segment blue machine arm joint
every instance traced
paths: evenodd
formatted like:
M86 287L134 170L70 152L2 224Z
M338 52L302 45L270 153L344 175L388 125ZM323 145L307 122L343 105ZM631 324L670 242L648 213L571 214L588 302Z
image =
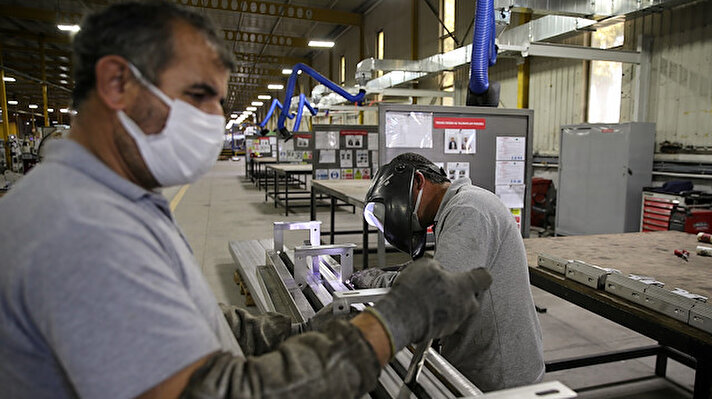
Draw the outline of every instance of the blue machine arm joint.
M291 139L292 135L285 126L286 119L287 119L291 102L299 71L302 71L341 96L351 102L360 103L367 93L362 88L357 95L353 95L345 90L335 83L329 80L308 66L302 63L298 63L293 66L292 71L287 84L285 103L281 110L278 121L278 134L286 141ZM311 105L307 105L310 111L314 111ZM298 111L300 112L304 108L300 106ZM297 122L295 129L300 125ZM313 116L316 113L312 112Z

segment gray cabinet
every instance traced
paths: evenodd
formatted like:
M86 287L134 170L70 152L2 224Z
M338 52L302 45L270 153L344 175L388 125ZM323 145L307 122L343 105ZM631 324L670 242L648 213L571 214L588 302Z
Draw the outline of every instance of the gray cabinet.
M563 235L575 235L631 232L639 230L642 187L651 185L655 134L655 123L630 122L619 124L588 124L561 126L556 221L556 233Z

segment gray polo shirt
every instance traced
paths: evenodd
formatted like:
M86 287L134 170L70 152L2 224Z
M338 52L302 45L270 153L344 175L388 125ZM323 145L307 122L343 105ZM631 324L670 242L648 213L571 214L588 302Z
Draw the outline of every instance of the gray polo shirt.
M46 159L19 182L0 202L0 398L61 398L65 397L108 398L133 398L204 356L218 350L241 352L175 220L164 197L127 181L108 168L83 147L70 139L48 144Z
M436 241L435 258L448 270L463 271L475 268L486 268L490 273L494 282L480 299L480 311L463 325L456 333L442 339L442 355L484 392L539 382L544 373L544 367L541 332L530 289L525 248L513 216L496 195L484 189L472 185L468 178L461 178L452 183L444 196L435 218L434 232Z

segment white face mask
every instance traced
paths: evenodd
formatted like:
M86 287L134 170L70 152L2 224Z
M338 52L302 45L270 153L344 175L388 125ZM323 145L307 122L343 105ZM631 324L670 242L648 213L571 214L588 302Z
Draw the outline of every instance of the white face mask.
M137 124L122 111L118 111L118 118L123 127L133 138L147 166L154 177L161 186L168 186L191 183L210 170L215 163L223 144L225 120L224 116L208 114L180 99L172 99L155 86L146 80L135 66L129 64L130 70L140 82L170 108L164 129L158 134L146 135Z
M414 232L418 232L423 230L423 228L420 223L417 213L421 202L423 192L423 188L421 188L418 193L414 209L412 215L412 229Z

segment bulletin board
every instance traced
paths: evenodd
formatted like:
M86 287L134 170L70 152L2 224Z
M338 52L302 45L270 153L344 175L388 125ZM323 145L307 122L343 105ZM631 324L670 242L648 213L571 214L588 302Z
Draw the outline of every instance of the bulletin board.
M387 163L399 154L410 152L421 154L443 168L451 180L468 176L475 185L494 192L511 211L520 228L523 237L529 237L531 201L533 110L475 107L428 106L396 104L379 104L379 165Z
M277 140L277 163L311 163L312 159L313 149L312 136L311 132L294 132L292 137L290 140L286 141L278 137Z
M312 125L313 139L313 180L356 180L371 179L378 167L378 126L368 125L339 125L326 124L322 125Z

